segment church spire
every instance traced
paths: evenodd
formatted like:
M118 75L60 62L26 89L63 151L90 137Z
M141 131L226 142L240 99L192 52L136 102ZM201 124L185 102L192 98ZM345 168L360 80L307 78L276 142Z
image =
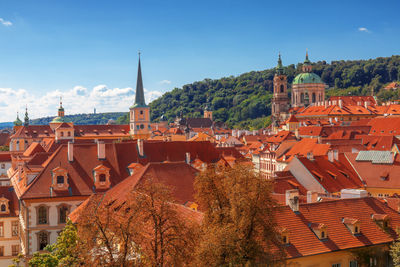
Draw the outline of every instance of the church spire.
M22 122L19 117L19 113L17 111L17 117L15 121L14 122L14 126L22 126Z
M279 75L283 75L284 73L284 71L281 58L281 54L279 52L278 60L278 64L276 68L276 74Z
M141 69L140 54L141 54L139 50L139 54L138 71L137 80L136 91L134 107L145 107L146 105L145 101L143 85Z
M305 64L310 64L311 63L308 56L308 49L306 49L306 57L304 63Z
M28 109L26 104L26 109L24 121L24 126L28 126L29 124L29 122Z

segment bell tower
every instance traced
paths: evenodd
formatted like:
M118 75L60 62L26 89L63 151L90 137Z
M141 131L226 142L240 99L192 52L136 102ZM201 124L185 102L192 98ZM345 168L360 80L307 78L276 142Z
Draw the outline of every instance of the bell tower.
M281 116L282 115L287 113L289 109L289 101L287 89L287 76L285 75L280 54L279 53L278 63L273 81L273 87L274 91L271 110L272 118L274 122L278 121Z
M142 78L140 56L140 51L139 53L138 72L137 79L136 92L134 105L130 107L130 133L134 139L149 139L151 131L150 120L150 108L146 105L145 101L143 83Z

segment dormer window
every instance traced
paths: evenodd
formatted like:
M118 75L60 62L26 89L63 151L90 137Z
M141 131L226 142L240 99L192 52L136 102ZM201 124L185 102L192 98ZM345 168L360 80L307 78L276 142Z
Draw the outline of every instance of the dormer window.
M107 189L109 188L111 184L110 179L110 168L107 167L101 164L102 165L99 165L95 168L93 169L94 177L94 182L96 189Z
M0 200L0 214L8 214L9 212L9 200L7 198L3 197L1 197Z
M61 191L68 190L69 186L68 179L68 175L67 170L61 167L58 167L52 170L52 172L53 181L52 182L52 186L53 190Z
M385 214L372 214L372 220L373 220L381 227L385 229L389 227L389 223L390 219L389 215Z
M358 219L350 218L347 217L342 219L343 224L346 226L353 235L360 234L360 223Z
M309 226L316 236L321 240L327 239L328 237L327 227L326 225L321 223L319 224L315 223L311 223L310 226Z
M279 231L281 235L281 241L283 245L285 245L290 244L289 235L289 231L285 228L284 228Z

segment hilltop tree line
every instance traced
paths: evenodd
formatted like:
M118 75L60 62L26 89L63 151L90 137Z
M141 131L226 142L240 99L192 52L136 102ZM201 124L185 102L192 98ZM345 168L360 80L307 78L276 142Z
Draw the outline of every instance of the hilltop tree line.
M170 121L181 114L185 117L200 117L206 105L213 110L214 120L226 122L228 126L253 129L261 128L268 125L272 98L274 69L268 69L263 71L253 71L237 76L226 77L219 79L208 79L185 85L181 88L176 88L150 103L152 121L158 121L162 115ZM366 60L340 61L333 61L329 64L324 61L313 63L313 72L319 75L328 86L327 95L369 95L373 92L382 101L399 98L397 92L383 90L384 85L390 82L400 80L400 55L391 57ZM301 64L285 66L285 71L288 77L289 90L294 77L301 72ZM127 117L120 118L118 122L125 122Z

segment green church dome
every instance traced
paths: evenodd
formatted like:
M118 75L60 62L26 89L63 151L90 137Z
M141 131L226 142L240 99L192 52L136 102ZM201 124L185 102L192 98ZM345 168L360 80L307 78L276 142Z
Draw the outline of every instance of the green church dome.
M69 123L70 121L68 118L64 117L57 116L59 117L55 117L51 122L52 123L65 123L63 122Z
M294 84L303 84L312 83L316 83L318 84L323 83L321 79L317 74L313 73L300 73L294 78L293 83Z

